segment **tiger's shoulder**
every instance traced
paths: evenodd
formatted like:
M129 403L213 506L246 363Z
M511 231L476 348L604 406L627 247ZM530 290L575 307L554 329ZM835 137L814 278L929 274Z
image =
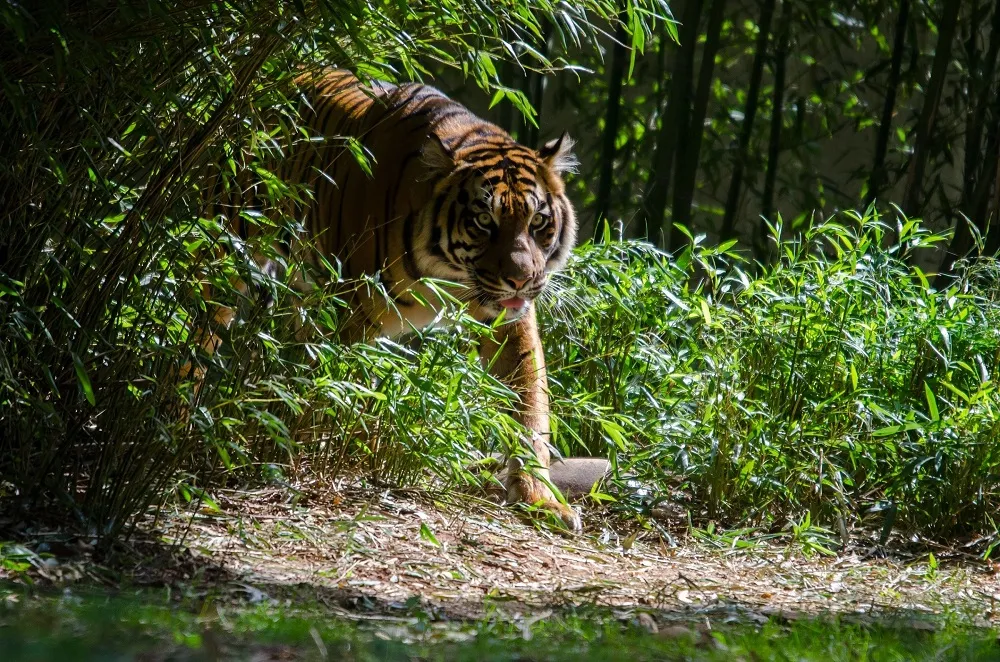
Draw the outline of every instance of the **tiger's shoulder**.
M492 134L507 136L501 129L481 118L434 86L423 83L407 82L398 85L382 81L364 82L351 72L343 69L328 69L298 75L295 80L299 89L303 90L318 116L320 126L327 130L341 120L351 124L360 131L384 131L392 127L396 132L426 130L445 142L453 142L463 129L479 135Z

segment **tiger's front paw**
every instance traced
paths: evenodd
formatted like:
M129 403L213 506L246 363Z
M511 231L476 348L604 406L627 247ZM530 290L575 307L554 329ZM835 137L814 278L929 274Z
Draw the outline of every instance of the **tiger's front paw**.
M548 511L558 518L564 527L568 530L574 533L580 533L582 530L582 523L580 515L570 506L562 503L554 499L541 503L540 507Z
M507 503L523 503L537 507L555 516L565 528L574 533L579 533L582 529L581 517L572 507L559 501L545 482L525 471L518 471L508 480L507 489Z

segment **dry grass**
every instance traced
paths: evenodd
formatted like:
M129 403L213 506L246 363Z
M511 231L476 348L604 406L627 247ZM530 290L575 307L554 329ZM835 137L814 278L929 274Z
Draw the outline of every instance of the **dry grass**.
M587 534L575 537L530 526L491 502L464 496L459 504L430 493L313 484L219 495L217 510L198 512L190 522L180 510L160 523L163 540L185 543L190 557L184 565L138 564L131 577L136 583L171 583L213 595L254 602L277 600L317 601L340 614L356 618L404 615L415 607L440 619L524 618L543 617L549 610L593 606L625 612L650 612L667 621L707 617L756 621L779 613L790 620L803 615L837 614L862 620L895 615L930 623L936 615L960 613L983 625L1000 623L1000 586L993 566L971 559L945 562L935 569L923 560L863 559L861 549L834 557L805 556L800 547L770 544L739 552L714 550L676 530L677 547L649 532L623 536L593 517Z

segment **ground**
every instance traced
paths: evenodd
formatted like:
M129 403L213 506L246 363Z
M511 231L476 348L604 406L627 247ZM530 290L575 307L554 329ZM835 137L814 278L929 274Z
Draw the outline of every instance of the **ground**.
M635 528L627 535L616 533L606 519L594 514L584 535L575 536L534 525L509 509L470 495L441 496L422 491L304 486L297 490L281 488L217 494L214 507L202 507L190 522L179 512L155 523L162 540L186 546L187 562L138 564L131 581L154 585L176 581L206 583L255 603L289 596L313 598L333 608L357 614L384 614L417 607L442 619L474 619L499 612L520 618L538 618L550 610L575 605L598 606L632 614L647 613L657 622L707 617L755 620L777 615L790 620L805 615L838 614L859 619L895 614L919 623L941 613L962 614L981 626L1000 622L1000 583L995 566L954 550L913 556L872 554L862 548L829 557L793 541L762 543L746 549L732 549L731 540L692 539L681 530L668 538L654 531ZM58 574L59 565L44 571Z
M0 545L0 647L15 651L13 659L140 659L144 660L415 659L590 659L638 661L648 659L914 659L915 651L958 659L1000 659L996 642L1000 585L994 566L958 549L906 554L898 548L888 555L862 545L835 555L823 555L802 535L741 547L739 536L691 532L681 516L648 529L589 510L583 536L533 524L524 514L471 495L318 483L218 493L192 517L188 508L159 513L109 559L96 556L86 541L35 526L23 530L24 545ZM649 642L633 633L657 633Z

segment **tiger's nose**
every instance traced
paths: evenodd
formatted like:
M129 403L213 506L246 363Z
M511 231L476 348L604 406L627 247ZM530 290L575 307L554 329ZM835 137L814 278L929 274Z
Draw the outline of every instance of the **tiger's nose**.
M530 277L518 278L512 277L508 277L504 280L516 290L520 290L527 283L531 280Z

